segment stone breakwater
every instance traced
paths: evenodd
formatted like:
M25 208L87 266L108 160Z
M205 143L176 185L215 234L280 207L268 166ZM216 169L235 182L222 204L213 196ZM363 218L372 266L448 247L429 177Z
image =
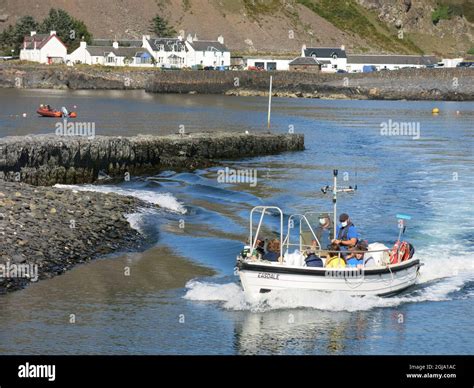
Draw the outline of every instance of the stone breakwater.
M280 134L260 133L250 134L209 132L162 136L142 135L134 137L118 137L98 136L91 139L79 136L40 135L20 137L8 137L0 139L0 180L22 182L42 186L49 186L59 183L70 184L93 183L101 176L122 179L126 176L156 173L163 169L189 170L214 164L217 159L228 159L280 153L279 152L304 150L304 136L300 134Z
M0 182L0 294L22 288L31 282L51 277L62 273L79 263L87 262L99 256L126 249L139 249L147 243L142 235L132 228L124 215L135 212L137 208L149 206L136 198L92 192L76 192L66 189L36 187L22 183Z
M397 100L401 99L418 100L474 100L474 73L472 69L452 68L454 69L406 69L395 71L382 71L370 73L350 73L334 74L290 72L221 72L217 71L205 72L158 72L146 88L147 92L164 93L186 93L223 94L241 96L256 95L263 96L268 95L269 77L273 74L273 85L272 94L276 96L333 99L378 99Z
M186 93L221 94L245 96L252 95L267 95L270 75L273 75L273 92L274 96L332 99L382 99L395 100L399 99L420 100L474 100L474 70L466 68L428 69L405 69L394 71L383 71L368 73L335 74L317 73L234 71L162 71L158 69L135 69L89 66L83 65L71 68L57 65L50 66L30 64L6 63L0 65L0 87L11 88L93 89L144 89L149 92L160 93Z

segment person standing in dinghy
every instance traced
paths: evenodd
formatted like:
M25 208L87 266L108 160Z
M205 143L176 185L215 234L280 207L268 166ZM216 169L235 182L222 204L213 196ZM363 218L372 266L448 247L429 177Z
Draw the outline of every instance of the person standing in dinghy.
M343 258L348 254L343 252L351 248L355 247L357 243L359 238L357 230L355 226L351 221L349 215L345 213L342 213L339 218L340 224L336 229L336 234L337 238L331 241L335 244L338 245L343 253Z

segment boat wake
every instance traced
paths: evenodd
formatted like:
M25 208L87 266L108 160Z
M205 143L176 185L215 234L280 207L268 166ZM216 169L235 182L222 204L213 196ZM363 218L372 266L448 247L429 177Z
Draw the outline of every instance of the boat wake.
M207 302L217 302L225 309L238 311L242 310L256 312L275 310L304 308L331 311L363 311L378 308L394 307L405 303L432 302L449 300L459 297L473 297L472 293L464 293L462 289L474 280L474 269L471 258L467 254L454 257L446 256L438 250L435 257L433 252L419 250L417 254L425 264L421 269L418 283L410 290L397 296L385 298L373 296L358 297L336 292L330 293L301 290L281 290L259 295L257 299L251 300L247 299L240 285L236 283L219 284L210 282L190 281L186 286L187 290L184 299ZM439 260L440 256L445 257Z
M119 195L135 197L152 204L157 205L161 208L175 213L184 214L188 211L186 209L171 193L159 193L149 190L122 188L115 186L97 185L69 185L57 184L53 187L64 189L68 189L78 191L84 191L106 193L114 193Z

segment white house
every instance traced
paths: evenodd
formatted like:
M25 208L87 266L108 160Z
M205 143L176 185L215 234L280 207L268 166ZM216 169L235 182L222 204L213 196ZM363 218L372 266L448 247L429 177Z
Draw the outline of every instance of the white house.
M345 47L335 48L321 47L307 48L306 45L302 45L301 56L304 57L312 57L318 61L321 65L321 72L337 72L337 70L346 70L347 62L347 57Z
M58 63L64 63L66 60L67 52L67 48L61 40L56 34L56 31L52 31L48 34L38 34L32 30L29 36L25 36L22 47L20 51L20 60L31 61L45 64Z
M225 66L226 67L230 66L231 62L229 49L224 44L224 37L218 36L217 41L203 40L198 40L196 36L192 37L189 33L185 42L187 50L187 66L190 67L198 67L196 66L206 67L210 66L215 67Z
M137 47L120 47L118 42L114 41L111 46L98 45L96 46L89 46L86 42L82 41L77 49L67 56L67 61L76 64L101 65L110 66L153 66L152 54L145 48Z
M289 64L293 59L284 59L262 58L247 58L247 69L253 69L258 68L263 69L269 71L275 71L273 70L282 71L289 71Z
M152 55L155 61L157 66L165 68L182 68L187 66L187 49L186 45L181 37L173 38L152 38L148 35L144 35L142 41L142 47L146 48Z
M428 65L432 65L438 62L437 58L433 56L407 55L355 55L349 54L347 57L347 72L364 72L364 67L368 68L372 68L372 70L397 70L403 68L422 68Z

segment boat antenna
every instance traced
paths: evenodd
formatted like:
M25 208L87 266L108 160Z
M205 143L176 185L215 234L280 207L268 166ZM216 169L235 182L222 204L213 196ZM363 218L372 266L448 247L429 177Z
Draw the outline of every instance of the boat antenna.
M350 186L346 187L342 186L338 188L337 184L338 170L334 168L333 173L333 184L332 188L327 185L321 188L322 194L326 194L330 191L332 191L333 197L332 202L333 200L333 228L334 238L336 238L337 211L337 193L339 192L354 193L357 189L357 185L354 187Z

